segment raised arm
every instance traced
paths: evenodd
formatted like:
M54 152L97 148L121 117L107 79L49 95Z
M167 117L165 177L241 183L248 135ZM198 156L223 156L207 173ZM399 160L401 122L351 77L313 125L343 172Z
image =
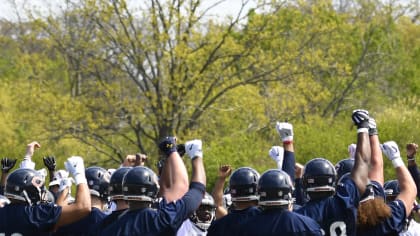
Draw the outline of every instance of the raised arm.
M3 194L4 192L4 186L5 188L7 178L10 171L15 165L17 160L16 159L12 159L7 157L3 157L1 160L1 175L0 190L0 194Z
M372 180L376 181L382 185L383 187L384 182L383 165L383 161L382 152L380 146L380 144L376 122L372 117L370 117L369 122L369 136L371 151L371 158L369 174L369 179Z
M77 186L76 193L76 198L74 203L69 205L63 205L61 214L57 223L55 227L57 228L64 225L72 223L79 220L88 215L91 210L91 205L90 194L85 175L85 171L83 159L78 156L72 156L65 162L65 166L68 172L73 175L75 182Z
M228 214L227 209L224 208L223 203L223 192L226 179L231 174L232 170L231 166L229 165L221 165L218 172L218 177L216 181L211 195L212 195L213 198L216 206L216 219L218 219Z
M284 153L281 155L282 163L281 169L287 173L292 181L293 185L295 180L294 176L295 172L295 157L294 153L293 136L294 136L293 129L293 125L289 123L285 122L277 122L276 125L276 129L281 139L283 145ZM276 163L279 163L278 159Z
M160 178L160 186L161 184L160 192L161 196L165 198L167 202L171 202L179 199L187 192L189 188L189 184L188 175L186 168L178 152L177 153L176 138L174 137L166 137L160 142L159 147L162 152L167 156L166 160L164 162Z
M357 140L355 156L355 163L351 173L351 176L357 187L361 196L364 193L369 180L368 178L368 174L371 157L371 151L369 137L368 132L369 122L368 124L369 117L369 113L365 110L355 110L352 115L352 119L354 123L357 127Z
M36 141L33 141L27 145L26 152L24 158L20 164L20 168L24 168L35 169L35 164L31 159L36 149L38 149L42 146Z
M408 169L416 185L417 189L417 197L420 198L420 172L417 165L415 158L417 152L418 146L416 143L410 143L406 145L406 149L408 165Z
M54 179L55 172L56 168L56 160L54 156L46 156L42 158L45 166L45 168L46 166L49 172L49 180L51 183Z
M406 216L409 216L413 207L417 191L416 185L404 163L401 157L399 149L397 144L393 141L389 141L382 144L382 149L384 153L391 162L396 171L397 177L398 182L400 187L400 193L396 199L401 200L404 204L406 212Z

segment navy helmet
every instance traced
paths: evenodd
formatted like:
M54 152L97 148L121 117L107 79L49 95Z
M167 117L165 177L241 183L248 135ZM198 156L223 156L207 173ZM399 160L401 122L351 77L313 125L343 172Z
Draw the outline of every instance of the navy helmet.
M258 185L259 205L268 207L269 206L287 206L292 203L293 199L292 198L293 186L289 175L285 172L281 170L277 169L271 169L263 173L259 179Z
M245 201L258 200L257 193L257 189L258 181L260 176L258 172L252 168L248 167L241 167L233 172L230 177L229 186L231 197L232 202L239 201Z
M335 167L337 175L337 180L339 180L344 174L349 173L352 171L355 162L353 158L345 158L347 159L340 160L340 161L336 163Z
M215 219L215 215L216 207L215 202L213 198L210 194L206 192L204 196L198 209L189 217L191 221L192 222L199 228L205 231L209 228L211 224Z
M131 168L132 167L120 167L113 172L110 179L109 189L109 193L111 200L121 200L123 199L123 195L122 184L124 176Z
M302 184L304 191L308 194L316 192L328 192L335 193L335 188L337 176L335 168L331 162L326 159L322 158L316 158L307 162L304 167Z
M26 168L17 169L11 173L9 175L6 182L5 192L4 196L12 200L16 200L20 201L25 202L30 205L34 205L39 203L43 201L44 197L43 196L46 192L44 177L40 173L35 170Z
M158 178L154 172L150 169L146 167L142 166L138 166L132 168L124 175L122 184L123 190L124 200L129 200L147 202L152 202L156 197L159 190Z
M395 199L400 193L400 189L398 180L394 179L395 180L389 180L384 183L384 187L383 187L387 200L395 200Z
M109 172L105 169L101 167L93 166L94 167L90 167L86 168L85 173L89 189L90 189L90 194L94 196L96 196L104 200L107 200L109 193L110 176Z

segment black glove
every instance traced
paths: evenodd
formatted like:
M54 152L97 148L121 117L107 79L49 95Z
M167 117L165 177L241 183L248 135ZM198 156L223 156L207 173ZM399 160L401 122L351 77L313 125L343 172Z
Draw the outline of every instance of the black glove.
M54 156L45 156L44 158L43 156L43 161L45 166L47 167L49 171L55 171L56 167L56 160Z
M177 150L176 142L176 138L171 136L167 137L166 137L160 141L159 145L158 145L160 150L168 156L173 152L176 152Z
M2 171L2 172L7 173L15 166L17 159L10 159L7 157L3 157L1 161Z
M355 110L354 110L352 115L352 119L354 123L357 127L358 129L361 128L369 128L369 112L365 110L359 109Z
M186 151L185 150L185 144L178 144L177 146L177 150L180 156L183 157Z

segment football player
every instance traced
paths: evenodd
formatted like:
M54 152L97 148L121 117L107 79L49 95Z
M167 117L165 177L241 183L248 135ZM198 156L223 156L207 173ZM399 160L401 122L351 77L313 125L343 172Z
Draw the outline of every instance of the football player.
M110 178L109 191L110 200L116 204L116 208L111 214L107 216L98 224L92 229L90 235L97 235L100 230L106 227L117 219L119 215L120 215L128 208L128 204L124 199L122 185L123 179L125 175L132 167L120 167L114 171Z
M210 194L206 192L204 198L203 198L199 207L189 218L190 219L185 220L177 232L177 236L203 236L207 235L207 231L210 225L215 219L216 206L213 198Z
M232 173L229 180L229 186L233 207L227 215L213 222L208 230L208 235L235 235L238 231L239 223L250 217L260 213L260 209L258 209L258 205L257 186L259 178L259 173L251 167L241 167Z
M234 235L243 235L256 236L263 235L267 236L274 235L293 236L297 235L304 236L309 236L322 235L321 229L317 222L310 218L296 213L292 211L293 198L292 200L293 185L288 174L282 170L276 169L266 171L262 174L258 182L259 206L263 209L262 213L251 217L242 223Z
M23 168L13 171L8 177L5 190L5 196L9 198L12 203L0 209L0 234L7 235L12 235L16 234L25 235L38 235L50 232L55 229L64 225L72 223L88 215L90 211L90 198L85 173L83 159L77 156L74 156L67 159L65 163L65 167L74 178L77 186L76 197L76 201L72 204L59 206L52 203L41 203L46 191L43 178L40 173L32 169Z
M124 198L129 203L129 208L126 212L119 216L117 220L103 229L97 235L174 235L183 222L197 209L200 204L205 192L206 177L202 157L202 144L201 140L193 140L185 143L185 148L188 155L191 159L193 172L190 187L188 191L180 197L179 196L188 183L188 176L186 172L186 168L180 156L177 151L176 140L174 137L167 137L159 143L159 148L167 157L162 171L162 175L159 182L155 173L149 168L142 166L134 167L125 174L122 185ZM163 186L162 199L159 203L156 210L151 208L151 205L157 196L159 189L159 183Z
M327 159L321 158L315 158L306 163L304 169L302 186L304 192L309 200L300 208L295 211L298 213L307 216L317 221L323 230L325 235L356 235L356 223L357 209L361 195L365 192L368 181L368 173L371 152L370 147L368 131L369 123L369 116L367 111L363 110L354 110L352 116L353 121L357 127L357 144L355 156L355 163L350 175L344 176L336 187L336 171L333 165Z
M58 229L55 235L87 235L92 228L97 224L101 222L106 216L106 215L103 211L106 204L109 193L110 176L107 170L101 167L94 166L92 167L86 168L85 173L91 197L91 211L89 215L69 225L64 226Z

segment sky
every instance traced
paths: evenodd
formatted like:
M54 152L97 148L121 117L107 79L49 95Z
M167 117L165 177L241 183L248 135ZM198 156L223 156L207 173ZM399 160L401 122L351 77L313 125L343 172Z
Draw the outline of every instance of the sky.
M53 9L57 9L57 6L61 3L66 1L63 0L0 0L0 18L10 20L16 20L16 13L14 8L11 2L15 2L18 7L20 14L24 15L23 9L29 7L30 9L39 11L47 13L49 8ZM222 2L218 5L209 12L209 16L220 17L224 17L228 15L235 15L238 13L242 3L245 0L203 0L202 3L203 9L208 7L215 3ZM246 10L256 5L253 0L249 0L245 8ZM126 0L134 6L139 4L142 0Z

